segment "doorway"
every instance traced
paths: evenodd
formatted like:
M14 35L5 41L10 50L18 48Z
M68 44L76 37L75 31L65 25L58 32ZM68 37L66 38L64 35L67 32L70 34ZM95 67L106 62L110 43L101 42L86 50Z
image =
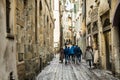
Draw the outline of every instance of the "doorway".
M111 47L111 31L106 31L104 32L105 46L105 50L106 58L105 56L106 60L106 69L111 70L112 70L112 66L111 63L112 65L112 60Z
M94 39L93 43L93 47L94 49L97 48L98 50L98 43L99 45L98 41L99 43L98 38L98 34L94 34L96 35L93 35L93 41Z

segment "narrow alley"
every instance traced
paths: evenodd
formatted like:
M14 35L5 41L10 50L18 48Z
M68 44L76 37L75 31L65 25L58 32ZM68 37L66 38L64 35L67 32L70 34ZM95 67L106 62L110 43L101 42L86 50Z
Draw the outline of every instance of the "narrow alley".
M0 0L0 80L120 80L120 0Z
M36 77L36 80L120 80L116 78L115 78L111 75L109 71L105 71L104 69L104 71L99 69L89 69L89 68L86 63L85 60L81 60L83 61L79 64L75 64L71 62L71 63L65 65L64 63L60 63L59 60L59 55L55 55L57 56L50 62L50 65L49 65L43 69L41 73Z

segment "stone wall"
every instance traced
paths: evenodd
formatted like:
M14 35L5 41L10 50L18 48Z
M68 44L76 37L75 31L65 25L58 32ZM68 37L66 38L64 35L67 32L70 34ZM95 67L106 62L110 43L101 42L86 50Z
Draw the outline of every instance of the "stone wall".
M52 2L45 0L46 1L40 0L30 0L32 1L24 0L8 0L4 1L0 1L0 7L1 11L0 12L0 25L1 23L0 30L0 67L1 65L0 74L0 79L4 80L8 80L10 79L10 75L14 77L15 80L23 80L28 79L35 80L35 75L36 75L40 72L42 68L44 68L51 59L53 51L53 31L54 27L53 14L53 0L50 1Z
M0 25L1 23L0 28L0 73L1 71L0 75L0 79L3 80L8 80L10 79L10 75L12 75L15 80L17 80L17 76L16 61L16 46L14 38L10 36L10 33L7 33L6 27L7 29L6 22L6 2L3 0L1 1L0 2L0 11L1 9L0 14ZM14 16L13 18L14 14L14 9L15 5L11 5L14 7L11 7L11 10L9 16L10 14L9 18L10 17L9 19L12 21L9 22L9 26L11 27L11 32L13 32L13 27L15 26L14 23ZM10 4L11 3L15 3L14 0L11 0Z
M113 72L114 73L118 73L120 72L119 69L118 65L119 67L118 61L119 63L119 58L114 56L117 56L115 55L120 56L118 55L119 51L119 45L116 44L119 44L119 31L118 33L119 28L113 27L112 24L113 19L115 12L116 8L116 4L117 5L119 1L111 1L110 3L110 0L109 1L108 3L108 0L102 0L96 1L96 4L93 0L91 1L86 0L86 20L87 30L87 34L86 38L87 37L91 36L90 43L93 48L95 47L95 38L94 34L98 34L98 42L97 44L99 52L99 58L101 66L101 68L109 70ZM94 33L95 27L94 27L96 20L97 22L98 32L95 31L95 33ZM93 9L98 8L97 12L97 16L95 10ZM86 44L89 45L88 41L87 40Z

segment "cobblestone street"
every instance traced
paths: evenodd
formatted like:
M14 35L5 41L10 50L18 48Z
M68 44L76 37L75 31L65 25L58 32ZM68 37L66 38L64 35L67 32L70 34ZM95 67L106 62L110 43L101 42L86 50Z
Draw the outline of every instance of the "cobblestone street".
M64 64L60 63L59 62L59 55L58 55L52 60L54 61L51 61L50 65L49 65L42 70L42 71L36 78L36 80L120 80L115 78L109 73L111 72L97 69L88 69L86 62L83 60L82 60L81 64L77 65L79 64L75 64L71 63L66 65L63 63Z
M120 80L120 0L0 0L0 80Z

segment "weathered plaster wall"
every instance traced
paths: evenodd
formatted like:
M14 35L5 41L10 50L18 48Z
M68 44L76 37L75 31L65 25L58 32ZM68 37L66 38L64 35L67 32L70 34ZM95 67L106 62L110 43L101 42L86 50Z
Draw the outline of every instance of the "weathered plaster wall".
M13 72L14 78L17 80L17 73L16 69L17 71L16 66L16 45L14 40L9 40L11 39L6 38L7 33L6 32L6 2L4 0L0 0L0 11L1 9L0 14L0 25L1 23L0 28L0 73L1 71L0 76L0 80L8 80L10 76L10 72ZM13 26L14 26L13 22L12 20L10 24ZM15 12L10 12L13 13L14 13ZM11 14L13 15L15 14ZM13 11L13 8L12 9Z

